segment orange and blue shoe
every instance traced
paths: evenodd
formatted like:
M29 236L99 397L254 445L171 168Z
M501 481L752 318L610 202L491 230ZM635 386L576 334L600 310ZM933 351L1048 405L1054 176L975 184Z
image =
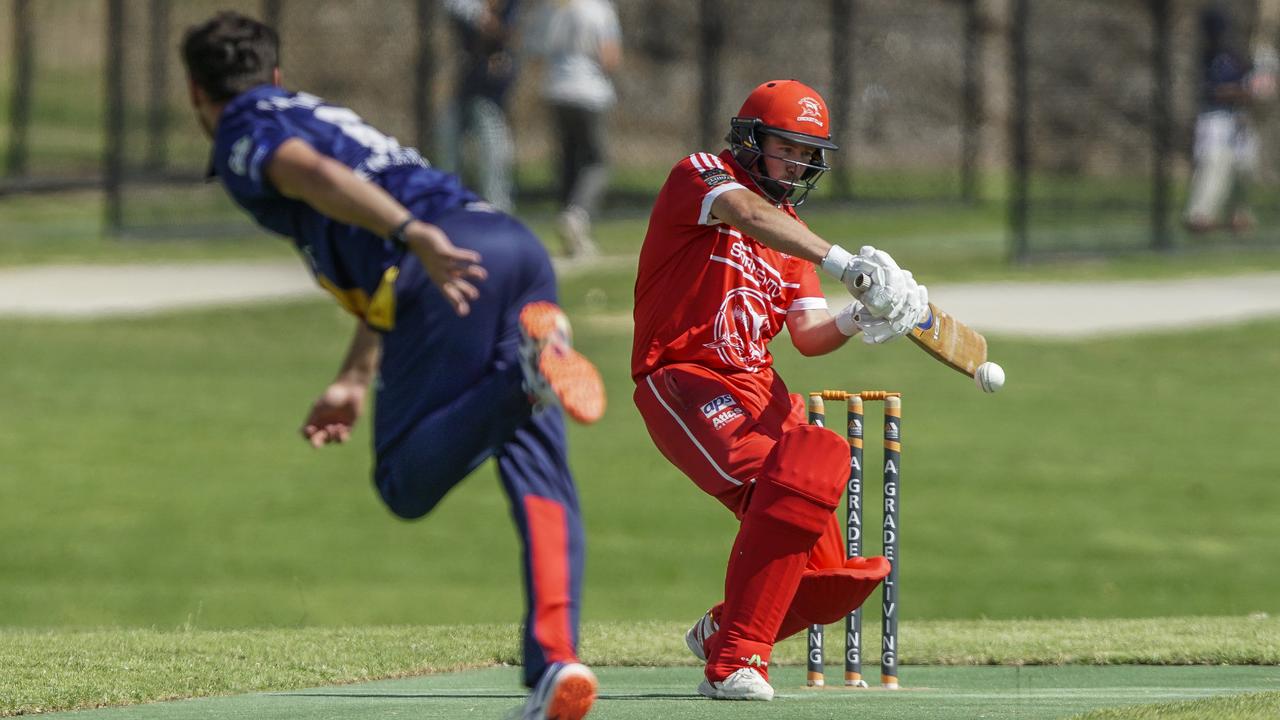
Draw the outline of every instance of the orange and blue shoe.
M558 662L549 665L542 677L532 690L519 716L519 720L580 720L588 714L596 698L598 683L594 673L585 665L576 662L562 663Z
M568 320L562 310L553 303L540 301L526 305L521 311L519 319L522 336L520 355L525 389L538 407L560 405L571 418L582 424L594 423L603 415L606 403L602 379L596 367L587 359L571 347L572 332Z

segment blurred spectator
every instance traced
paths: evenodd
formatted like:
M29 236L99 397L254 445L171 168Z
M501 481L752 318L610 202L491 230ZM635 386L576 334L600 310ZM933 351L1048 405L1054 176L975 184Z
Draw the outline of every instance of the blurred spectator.
M1195 126L1194 167L1185 219L1187 230L1201 233L1224 227L1240 232L1250 230L1255 222L1246 202L1247 186L1256 170L1258 157L1258 141L1248 111L1253 99L1250 89L1250 65L1229 43L1229 20L1224 11L1210 6L1200 11L1202 77L1200 107Z
M518 0L444 0L461 49L454 101L439 125L440 134L436 161L444 170L461 173L464 165L473 170L475 186L489 202L505 212L513 210L513 141L506 115L505 101L516 72L515 54L511 49L515 38L515 20ZM469 161L461 156L464 146L474 150L475 158Z
M610 76L618 70L622 59L619 24L614 8L608 0L545 0L532 21L528 42L530 51L545 61L542 94L550 106L561 154L559 172L559 200L562 208L557 221L557 230L570 256L581 257L597 254L598 250L591 234L591 217L598 209L608 181L605 115L616 99Z

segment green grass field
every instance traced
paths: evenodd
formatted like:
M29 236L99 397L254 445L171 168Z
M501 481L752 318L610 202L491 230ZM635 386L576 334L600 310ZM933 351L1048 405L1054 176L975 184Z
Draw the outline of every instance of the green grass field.
M362 427L351 446L312 451L296 437L302 415L336 368L351 322L329 303L309 302L87 322L0 319L0 365L6 368L0 463L0 715L356 682L513 662L519 601L515 539L493 469L483 467L424 522L399 522L381 507L369 482L368 430ZM778 342L778 365L793 389L890 387L905 392L902 567L903 659L915 689L899 694L812 693L787 680L785 717L830 717L852 701L869 717L1061 717L1122 704L1176 704L1089 717L1273 717L1280 709L1274 667L1219 680L1176 681L1164 676L1047 668L1029 694L1007 680L1026 664L1280 664L1280 582L1273 510L1280 502L1273 434L1280 412L1267 390L1280 364L1280 320L1211 330L1084 342L1036 342L993 336L993 355L1010 373L1006 391L990 397L904 342L874 349L858 344L827 358L803 359ZM704 713L768 712L688 703L697 671L627 669L688 663L679 635L717 597L734 524L654 451L631 403L627 367L632 273L624 266L566 279L561 296L575 323L577 343L604 368L612 405L604 422L571 435L590 542L583 654L607 670L600 717L715 717ZM1184 255L1022 268L1004 266L998 212L980 208L814 212L813 227L849 245L881 241L929 283L981 278L1155 277L1280 268L1274 254ZM257 237L211 242L112 241L96 235L95 201L90 195L73 202L0 203L0 264L288 257L285 243ZM401 713L453 718L472 699L477 716L495 716L518 701L509 669L353 689L350 697L265 696L149 706L136 712L284 716ZM634 253L646 221L621 216L600 229L607 253ZM1003 665L954 675L916 665ZM794 640L779 652L792 673L804 648ZM1250 695L1215 700L1205 688ZM549 238L546 216L533 222Z
M0 559L0 616L19 626L194 625L201 627L461 622L513 617L520 600L508 590L516 569L514 544L492 470L483 469L424 523L390 520L369 487L367 435L347 447L310 451L296 436L301 418L336 366L350 322L331 306L318 302L109 322L0 321L9 386L0 451L7 467L0 481L0 543L11 551ZM1071 344L992 339L1011 380L1006 392L987 397L906 343L871 349L859 345L816 361L781 352L778 364L797 390L825 387L892 387L905 392L903 533L904 611L918 618L1115 617L1275 612L1280 594L1273 517L1246 509L1277 507L1276 460L1269 440L1280 410L1258 386L1280 362L1280 323L1270 322L1217 331ZM615 620L695 618L716 594L733 522L652 449L629 398L627 329L612 313L579 315L570 296L570 308L579 318L579 344L604 367L613 405L605 422L572 433L591 547L587 618ZM1233 361L1231 374L1204 358L1204 348ZM470 543L466 552L435 552L460 536Z

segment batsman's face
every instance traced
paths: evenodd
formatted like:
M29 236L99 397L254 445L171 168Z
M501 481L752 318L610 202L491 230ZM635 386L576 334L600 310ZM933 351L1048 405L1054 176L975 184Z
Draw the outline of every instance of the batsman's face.
M767 176L774 180L793 182L799 179L805 171L804 164L813 163L816 159L816 151L811 147L789 141L773 135L766 135L762 144L763 160Z

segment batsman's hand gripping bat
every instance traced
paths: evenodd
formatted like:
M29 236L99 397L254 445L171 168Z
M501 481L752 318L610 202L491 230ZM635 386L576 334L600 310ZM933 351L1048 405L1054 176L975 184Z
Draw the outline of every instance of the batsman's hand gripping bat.
M929 314L926 319L908 332L908 336L913 342L942 363L972 378L978 367L987 361L987 342L983 336L938 308L934 303L928 303ZM864 273L859 275L854 281L855 295L861 299L862 294L871 289L872 283L870 276Z

